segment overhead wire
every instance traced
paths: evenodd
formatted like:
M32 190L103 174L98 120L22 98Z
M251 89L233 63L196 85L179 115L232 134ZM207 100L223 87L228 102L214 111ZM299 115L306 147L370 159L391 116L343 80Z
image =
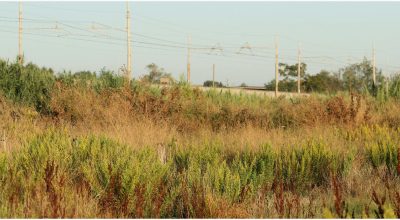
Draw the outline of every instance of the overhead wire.
M25 30L62 30L62 26L67 29L89 33L94 35L77 34L71 31L62 35L43 34L45 33L36 34L31 32L23 32L26 34L40 36L63 38L82 41L100 43L104 44L124 46L126 41L126 39L113 36L96 31L90 30L69 24L74 22L84 24L96 24L105 27L104 29L120 32L127 32L124 29L97 22L76 21L58 20L50 21L45 19L23 18L24 22L40 24L47 24L56 23L60 25L60 28L25 28ZM194 44L195 47L191 47L194 54L198 54L210 56L222 57L226 58L233 57L246 57L247 59L264 61L276 59L272 53L264 53L267 51L272 52L275 47L262 45L252 46L251 48L260 51L255 54L249 54L243 53L239 54L229 49L241 47L238 45L223 44L223 55L208 54L203 51L210 50L213 47L203 44ZM147 39L163 42L166 43L153 42L138 40L131 40L134 47L178 52L189 47L184 43L169 40L133 32L132 33L133 35ZM335 61L337 63L347 63L336 58L328 56L306 56L301 58L308 63L326 65L334 65L332 63L322 62L325 60ZM280 55L280 60L291 61L296 62L297 57L293 56L284 56ZM0 21L7 22L17 22L18 19L8 17L0 16ZM280 51L295 51L298 49L280 48ZM280 35L281 37L298 42L298 41L290 37L284 35ZM238 34L248 36L253 34L245 33L247 34L240 33ZM157 21L155 22L169 23L165 21ZM158 20L145 18L144 20ZM259 36L265 36L267 35L261 34ZM169 24L173 26L175 24ZM308 44L309 42L304 42Z
M40 34L29 32L25 32L25 34L29 35L51 37L60 38L64 38L69 39L82 41L89 42L99 43L111 45L116 45L123 46L125 45L121 43L117 43L101 40L97 40L74 37L65 36L59 35L46 34L40 33ZM164 48L151 47L138 45L134 44L133 46L135 47L142 48L150 49L163 50L169 50ZM271 58L272 60L272 57L270 57L259 55L250 55L242 54L239 56L247 56L252 58L253 61L254 59L254 57L263 58ZM15 31L0 29L1 32L5 32L16 33ZM206 55L211 55L209 54L199 52L194 52L194 53ZM139 42L133 41L133 43L137 43ZM233 55L238 55L234 53L233 53ZM223 56L226 57L228 56Z
M271 55L271 56L262 55L258 54L239 54L225 50L224 52L227 53L235 55L243 56L254 59L254 58L273 59L275 58ZM156 46L163 46L177 48L181 49L185 49L188 47L182 46L177 46L162 44L138 41L131 41L134 43L139 43L151 45ZM86 39L74 37L69 37L61 35L47 35L41 34L38 36L46 36L51 37L66 38L83 41L90 42L94 42L93 40ZM62 25L79 30L91 33L98 34L91 31L89 31L85 29L74 27L70 25L63 23L59 23ZM96 40L95 42L100 43L123 46L123 44L116 43L102 40L103 41ZM281 60L289 60L296 61L294 57L282 57L281 55ZM318 64L327 64L322 62L308 61L309 63ZM96 38L98 36L83 35L79 35L77 36L90 37L94 37ZM150 47L143 47L142 45L142 48L155 49L160 49L162 48ZM113 38L109 38L115 40L124 41L125 43L125 39ZM25 34L35 35L33 34L35 33L29 33L29 32ZM198 48L201 49L210 49L208 48ZM138 47L138 44L133 46ZM211 54L207 54L205 55L209 55Z

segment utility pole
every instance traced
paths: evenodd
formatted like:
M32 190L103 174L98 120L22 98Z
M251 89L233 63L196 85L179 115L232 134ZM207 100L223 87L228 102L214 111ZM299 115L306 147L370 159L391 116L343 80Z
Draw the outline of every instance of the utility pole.
M187 81L190 85L190 77L191 65L190 61L191 57L191 37L189 34L188 39L188 45L187 50L188 48L187 61Z
M375 47L373 43L373 59L372 57L373 61L373 85L375 88L376 84L376 69L375 71L376 67L375 50Z
M213 64L213 84L212 85L214 89L215 87L215 64Z
M278 95L278 87L279 75L278 70L279 66L278 61L278 39L276 35L275 40L275 97L279 96Z
M18 62L21 66L23 64L23 60L22 43L22 8L21 1L19 1L19 25L18 38L19 36L18 43L18 50L19 48L18 57Z
M298 86L297 84L298 90L298 94L300 94L301 77L301 62L300 58L301 54L300 48L300 44L299 42L298 49L298 71L297 69L298 73L298 83L297 81Z
M131 79L132 66L131 61L131 39L130 22L130 14L129 5L129 1L126 1L126 23L127 41L127 64L126 77L128 81Z

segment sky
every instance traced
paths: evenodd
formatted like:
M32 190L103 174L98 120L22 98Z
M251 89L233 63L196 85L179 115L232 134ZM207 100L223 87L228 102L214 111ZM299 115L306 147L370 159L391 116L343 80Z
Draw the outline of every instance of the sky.
M376 51L376 65L387 75L400 71L400 2L142 2L130 2L132 39L133 43L132 56L133 77L137 78L148 72L146 66L153 62L179 80L180 75L186 76L188 35L191 37L191 80L193 84L201 84L206 80L212 79L212 65L216 64L216 80L232 86L244 83L255 86L261 86L275 78L275 38L278 39L279 62L293 64L297 63L299 47L301 61L307 64L307 73L316 74L322 69L334 71L351 63L359 62L365 57L371 59L374 46ZM117 72L127 61L126 31L126 2L22 2L23 24L23 33L22 43L25 60L43 66L50 67L59 72L64 70L73 72L82 70L99 71L104 68ZM18 53L18 2L0 2L0 59L14 61Z

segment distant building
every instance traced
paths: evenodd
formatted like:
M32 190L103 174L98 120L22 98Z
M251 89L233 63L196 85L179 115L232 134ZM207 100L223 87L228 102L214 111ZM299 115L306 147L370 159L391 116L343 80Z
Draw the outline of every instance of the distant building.
M172 83L172 81L170 77L169 77L163 76L165 77L161 77L160 80L160 84L163 85L168 85Z

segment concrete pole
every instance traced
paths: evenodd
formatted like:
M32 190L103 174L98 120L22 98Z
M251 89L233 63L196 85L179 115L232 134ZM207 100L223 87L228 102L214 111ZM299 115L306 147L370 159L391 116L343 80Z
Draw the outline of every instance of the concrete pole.
M279 70L278 55L278 39L276 35L275 40L275 97L279 96L278 95L278 89L279 75L278 68Z
M127 68L126 77L128 80L128 82L131 78L132 74L132 65L131 60L132 62L131 39L130 20L130 14L129 5L129 1L127 1L126 4L126 23L127 41Z
M18 62L21 66L23 63L23 59L22 42L22 5L20 0L19 2L19 19L18 17L19 22L18 39Z

